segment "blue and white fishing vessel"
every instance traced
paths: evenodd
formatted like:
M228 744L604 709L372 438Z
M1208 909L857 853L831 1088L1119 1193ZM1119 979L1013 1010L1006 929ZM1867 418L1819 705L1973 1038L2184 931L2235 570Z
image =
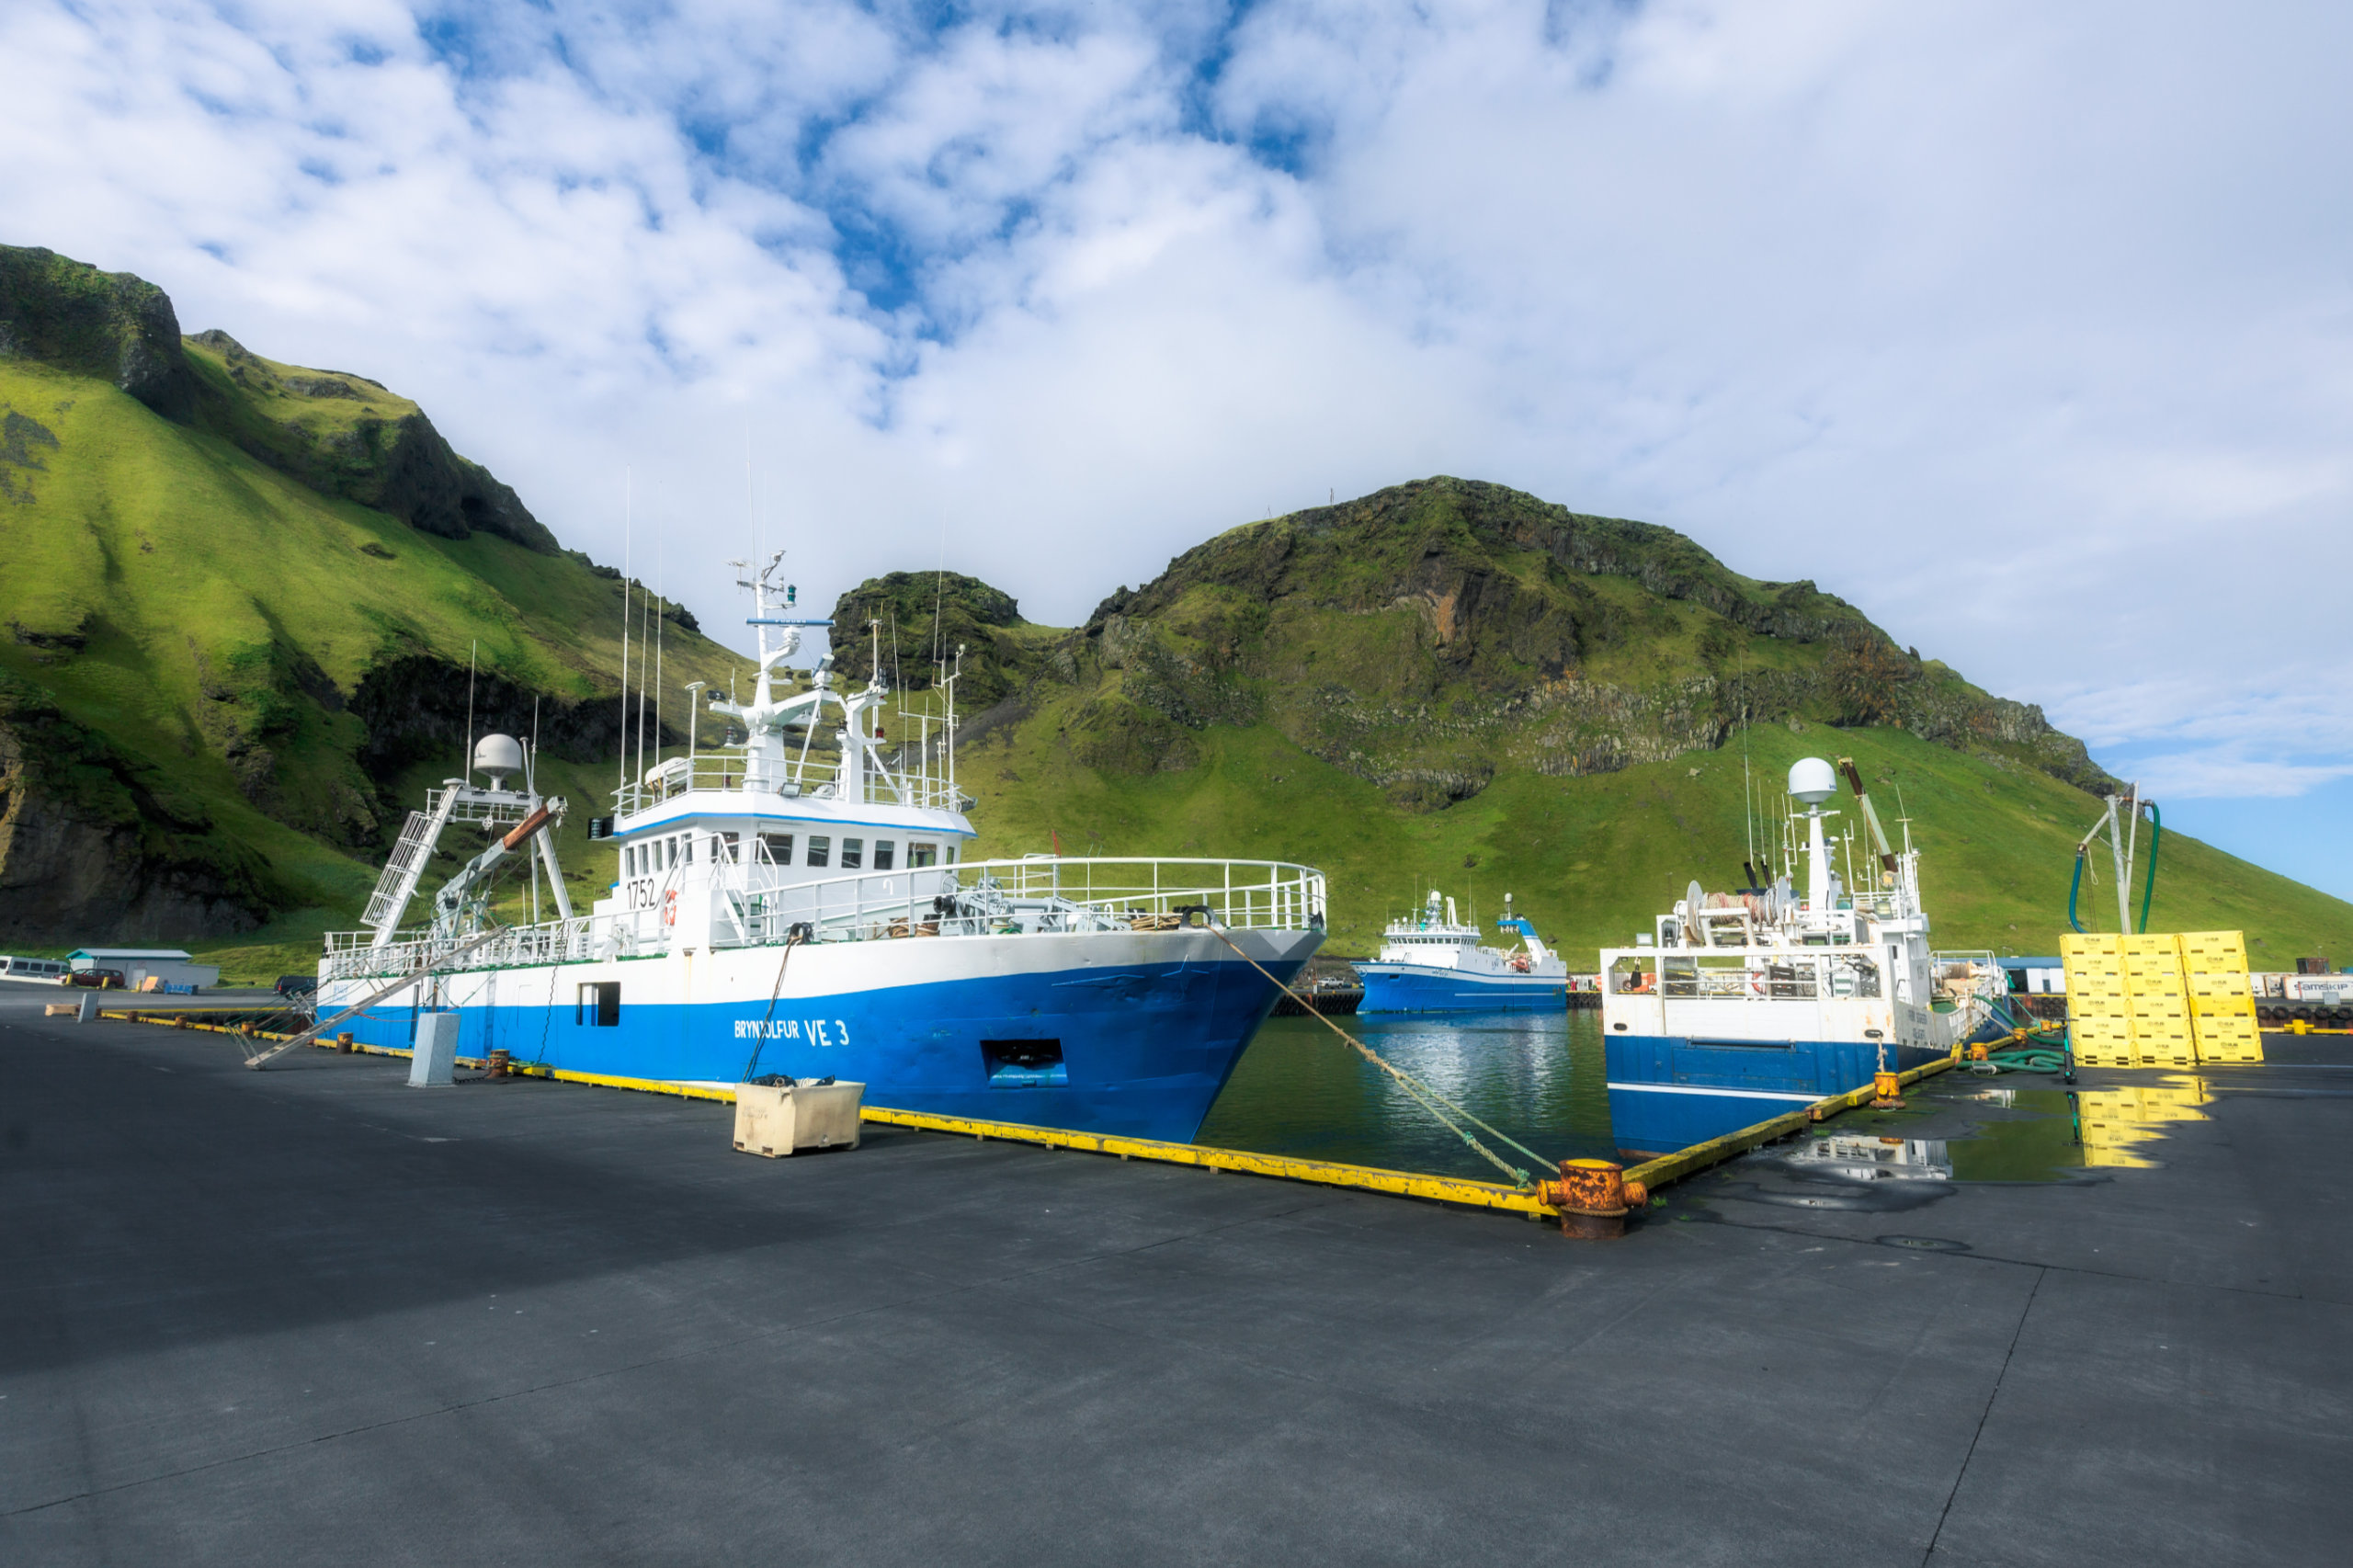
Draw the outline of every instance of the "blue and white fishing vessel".
M747 701L709 701L732 725L721 752L662 760L617 791L615 814L594 826L617 857L612 888L584 915L570 907L548 826L565 807L535 792L528 750L502 735L484 739L472 759L491 782L450 778L408 821L358 932L332 934L320 970L320 1017L392 992L349 1027L364 1044L407 1047L421 1008L459 1013L459 1051L633 1080L724 1086L770 1073L863 1082L870 1104L972 1118L1188 1142L1279 993L1251 961L1288 983L1324 939L1325 880L1312 868L1270 861L1135 858L966 859L974 833L956 781L954 673L943 668L938 711L897 717L901 744L886 739L881 662L862 691L836 689L828 655L803 682L785 667L809 621L787 619L793 590L773 581L781 551L755 575L741 562L759 642L756 689ZM439 890L428 926L401 928L431 849L453 822L507 829ZM501 927L488 911L491 871L517 851L531 859L533 913L544 880L556 918Z
M1868 1085L1881 1066L1901 1072L1949 1053L1960 1044L2002 1032L2001 974L1990 953L1934 953L1907 823L1901 852L1892 848L1852 763L1841 760L1869 835L1870 887L1852 878L1853 837L1846 839L1849 876L1836 875L1824 826L1841 771L1822 758L1803 758L1790 767L1788 794L1801 806L1785 825L1785 855L1794 859L1796 828L1803 824L1807 890L1801 899L1786 877L1733 894L1704 893L1698 883L1631 948L1601 951L1607 1084L1616 1145L1630 1157L1652 1157L1728 1134L1815 1101Z
M1453 900L1432 890L1420 914L1388 924L1378 960L1353 963L1365 990L1359 1014L1558 1010L1565 1007L1568 979L1566 961L1545 947L1529 920L1510 914L1510 894L1497 928L1519 934L1522 945L1509 950L1481 945L1478 926L1459 919Z

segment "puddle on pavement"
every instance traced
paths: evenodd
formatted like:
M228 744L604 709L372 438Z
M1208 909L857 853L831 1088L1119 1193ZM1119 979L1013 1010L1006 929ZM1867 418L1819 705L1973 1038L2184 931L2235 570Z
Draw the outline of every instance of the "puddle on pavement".
M2161 1074L2143 1083L2098 1088L2001 1085L1958 1077L1915 1087L1903 1110L1851 1113L1822 1132L1756 1151L1724 1167L1716 1194L1779 1207L1897 1213L1933 1203L1961 1183L2058 1183L2101 1179L2090 1172L2158 1165L2155 1148L2176 1122L2203 1119L2213 1093L2198 1074Z

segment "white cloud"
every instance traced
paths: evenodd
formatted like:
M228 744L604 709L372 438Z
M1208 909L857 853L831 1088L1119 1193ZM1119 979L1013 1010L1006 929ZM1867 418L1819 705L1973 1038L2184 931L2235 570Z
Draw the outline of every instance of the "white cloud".
M2352 568L2353 285L2347 279L2353 13L2314 5L2236 14L2188 6L1548 4L1272 5L976 10L933 32L915 9L819 0L494 7L23 1L0 13L13 187L0 233L163 282L191 328L222 324L267 354L364 371L415 396L572 542L615 558L625 463L674 585L741 542L747 436L772 527L791 529L812 595L947 551L1060 620L1222 526L1435 471L1494 478L1580 506L1672 523L1758 576L1813 576L1918 646L2191 789L2304 788L2353 758L2342 708L2306 699L2353 651L2346 617L2279 614L2282 578L2322 585ZM716 622L727 601L703 585L688 597Z

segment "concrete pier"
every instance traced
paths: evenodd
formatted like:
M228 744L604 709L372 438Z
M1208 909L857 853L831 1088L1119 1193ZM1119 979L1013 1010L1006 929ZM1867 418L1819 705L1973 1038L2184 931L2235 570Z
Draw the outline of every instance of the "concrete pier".
M873 1563L2342 1563L2353 1528L2353 1041L2275 1041L2273 1064L2207 1073L2214 1102L2152 1149L2162 1167L1881 1199L1734 1164L1677 1186L1620 1242L1579 1244L1525 1220L1273 1181L874 1126L858 1152L755 1160L729 1148L730 1107L515 1078L411 1095L406 1062L304 1051L256 1075L227 1038L106 1021L80 1026L0 997L0 1560L11 1563L707 1562L775 1556Z

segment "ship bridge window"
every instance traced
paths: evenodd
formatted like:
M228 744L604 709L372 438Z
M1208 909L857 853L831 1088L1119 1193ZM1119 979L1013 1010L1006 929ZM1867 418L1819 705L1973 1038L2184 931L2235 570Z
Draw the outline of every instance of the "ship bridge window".
M682 864L692 866L694 858L695 836L690 834L682 836L680 841L681 850L680 859Z
M591 1027L608 1028L617 1027L620 1021L621 983L616 982L580 983L577 988L574 1024Z
M739 858L740 834L733 832L726 832L714 835L714 861L734 864Z
M876 840L873 846L872 869L879 872L894 869L895 846L894 841L885 840Z
M758 837L764 857L769 864L780 867L790 867L792 862L794 837L789 834L762 834Z
M959 858L959 845L951 843L946 846L945 858L947 864L953 865L957 863Z
M805 865L812 868L824 868L829 865L831 840L828 835L813 835L808 838Z
M845 869L858 869L863 868L863 840L856 837L845 837L841 842L839 867Z
M932 867L938 862L938 846L924 842L911 842L908 847L909 869L921 869Z

